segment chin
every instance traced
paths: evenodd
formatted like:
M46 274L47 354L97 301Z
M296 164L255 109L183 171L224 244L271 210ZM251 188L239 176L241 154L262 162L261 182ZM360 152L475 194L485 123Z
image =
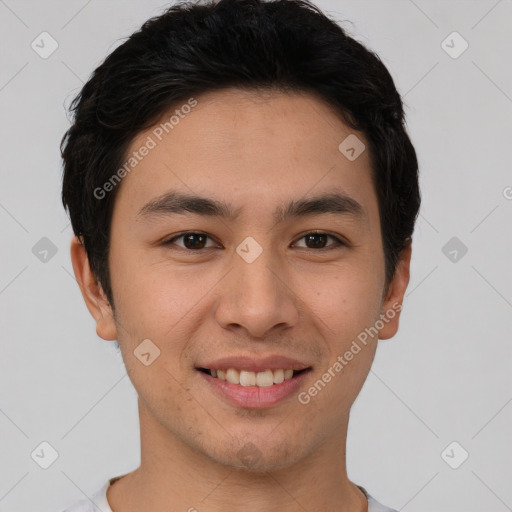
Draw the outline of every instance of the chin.
M298 462L305 454L297 447L286 446L282 443L276 445L265 445L261 443L249 441L245 443L239 443L238 446L242 446L238 450L213 454L209 457L216 462L232 469L247 472L254 474L272 472L287 468ZM237 443L233 442L232 447Z

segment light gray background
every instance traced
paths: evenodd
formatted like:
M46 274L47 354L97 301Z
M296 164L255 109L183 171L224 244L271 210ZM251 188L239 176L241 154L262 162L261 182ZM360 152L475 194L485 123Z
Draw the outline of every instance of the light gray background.
M404 305L400 331L394 339L380 342L372 371L352 411L348 443L348 475L384 503L404 511L499 512L512 509L512 426L511 330L512 324L512 180L510 142L512 129L512 0L446 1L407 0L367 1L318 0L316 4L338 19L349 32L380 55L404 97L410 134L419 156L423 205L414 238L411 282ZM0 252L0 511L58 511L75 500L92 494L110 477L132 470L139 464L139 445L136 395L113 343L99 339L73 276L68 249L72 232L60 202L61 164L58 143L69 124L64 109L106 55L151 16L157 15L167 3L154 1L44 1L0 0L1 65L0 69L1 149L0 226L2 237ZM43 30L49 32L60 46L48 59L42 59L30 46ZM42 469L30 456L43 440L51 444L60 456L48 469ZM470 454L458 469L452 469L440 454L454 440ZM455 30L469 43L469 48L455 60L440 45ZM58 252L44 263L31 250L42 237L50 238ZM469 250L454 263L441 249L456 236ZM455 460L460 457L461 447L447 453Z

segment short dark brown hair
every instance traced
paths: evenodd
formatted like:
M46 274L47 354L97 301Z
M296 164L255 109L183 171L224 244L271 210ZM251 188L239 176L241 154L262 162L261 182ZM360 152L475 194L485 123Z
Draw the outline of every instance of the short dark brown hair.
M93 272L113 307L108 260L111 221L117 186L101 200L93 193L113 176L125 160L128 148L138 133L150 127L171 107L203 93L235 86L242 89L310 92L327 102L351 128L363 132L368 141L372 164L372 177L378 199L387 284L391 281L401 252L411 239L420 203L416 152L406 132L402 100L387 69L378 56L351 37L340 26L307 0L202 0L195 2L182 2L166 9L164 13L147 21L97 67L69 107L74 122L62 138L60 149L64 164L63 175L62 203L69 213L74 233L82 240Z

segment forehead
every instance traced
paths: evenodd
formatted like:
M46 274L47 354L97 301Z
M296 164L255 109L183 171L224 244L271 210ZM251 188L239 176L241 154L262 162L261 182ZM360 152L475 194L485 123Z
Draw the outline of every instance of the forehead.
M255 208L271 202L275 205L282 199L298 199L310 195L318 196L320 192L343 189L346 194L362 205L368 217L375 213L377 207L371 175L371 163L369 151L365 149L355 160L350 160L339 148L347 138L356 136L362 147L368 147L364 135L349 128L333 108L311 94L227 89L207 93L194 98L195 106L189 109L182 106L194 104L186 100L166 111L154 126L138 134L127 152L127 158L145 146L152 146L124 178L117 200L128 202L139 210L147 202L160 196L169 190L180 191L192 195L222 199L235 207L249 203Z

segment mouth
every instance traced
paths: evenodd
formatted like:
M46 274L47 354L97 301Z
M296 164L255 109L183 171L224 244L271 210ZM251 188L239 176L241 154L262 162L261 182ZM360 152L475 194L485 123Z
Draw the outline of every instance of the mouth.
M226 403L237 408L254 408L258 409L274 407L293 395L305 382L309 373L313 372L313 367L305 361L278 354L268 354L264 356L260 354L235 354L211 360L199 361L195 368L207 390Z
M269 368L265 370L253 371L230 367L218 368L210 368L198 367L197 372L207 389L231 407L247 409L265 409L276 407L295 394L304 383L308 374L312 371L312 366L299 369L287 368Z
M216 379L235 385L246 387L255 387L262 388L275 386L287 381L295 378L299 375L311 370L311 366L306 368L297 370L293 369L267 369L263 371L256 372L236 369L237 368L219 369L198 368L198 370Z

